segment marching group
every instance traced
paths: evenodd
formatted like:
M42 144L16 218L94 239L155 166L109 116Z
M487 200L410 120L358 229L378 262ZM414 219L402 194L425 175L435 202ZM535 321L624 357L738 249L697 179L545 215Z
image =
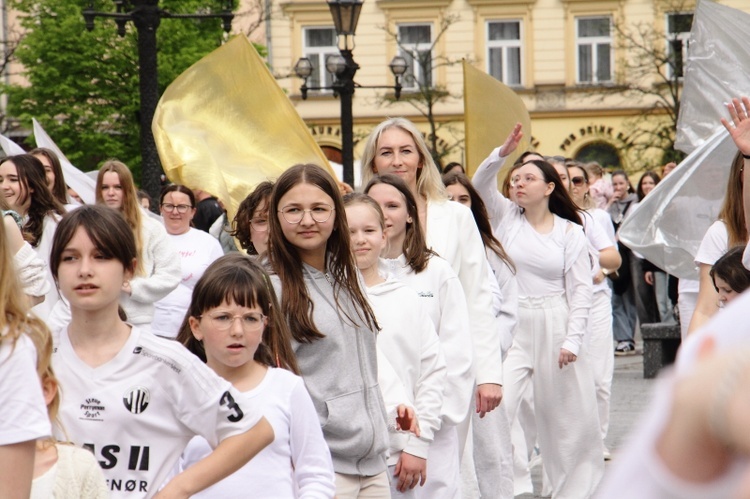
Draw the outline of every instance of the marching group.
M194 192L181 184L166 186L159 200L161 220L141 207L129 168L115 159L101 165L96 182L96 206L71 202L57 157L43 149L1 160L0 291L0 403L4 413L0 436L0 497L140 497L461 498L506 498L533 491L529 469L535 455L543 459L544 494L557 498L593 497L604 474L613 355L633 352L634 317L650 304L656 321L673 321L666 275L617 243L615 228L637 203L624 173L615 172L611 193L600 172L573 161L527 152L508 164L524 133L519 124L478 168L471 180L459 170L440 175L421 134L410 121L396 117L379 124L367 139L362 160L362 192L350 192L320 166L300 163L256 187L242 203L228 228L246 253L224 251L216 238L192 226L199 203ZM715 306L734 297L743 254L731 251L732 264L707 269ZM638 185L639 199L648 194L660 177L647 173ZM724 217L726 247L745 242ZM738 158L750 153L750 141L737 133ZM704 280L701 276L695 315L704 312ZM658 300L638 298L640 278ZM734 114L734 130L749 128L747 117ZM731 181L741 185L742 166Z

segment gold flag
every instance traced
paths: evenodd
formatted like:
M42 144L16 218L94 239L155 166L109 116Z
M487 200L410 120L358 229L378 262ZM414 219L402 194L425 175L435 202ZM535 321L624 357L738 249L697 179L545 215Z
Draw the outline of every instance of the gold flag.
M240 203L257 184L265 180L277 178L284 170L298 163L313 163L324 167L335 177L326 158L294 107L246 36L239 35L203 58L185 71L166 89L156 109L152 129L163 168L170 181L208 192L222 200L232 221Z
M466 167L467 174L471 175L494 148L502 145L517 122L522 123L524 135L517 149L507 160L510 164L527 149L530 143L531 131L530 116L522 100L511 88L489 75L475 68L464 59L463 64Z

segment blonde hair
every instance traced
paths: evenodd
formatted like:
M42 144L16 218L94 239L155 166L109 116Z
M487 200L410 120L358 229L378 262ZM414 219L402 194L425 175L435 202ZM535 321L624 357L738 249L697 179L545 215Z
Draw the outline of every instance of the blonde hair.
M144 272L141 255L143 249L142 240L142 216L140 204L138 201L137 191L132 174L128 167L121 161L114 159L109 159L103 163L99 170L96 182L96 203L103 205L102 186L104 174L111 172L117 173L120 183L123 196L120 211L133 231L135 238L137 254L137 265L135 275L142 275Z
M387 130L393 128L398 128L411 135L419 154L421 167L417 172L417 181L416 185L418 194L427 199L443 201L449 198L442 182L440 172L433 159L421 133L411 121L401 117L396 117L382 122L371 132L367 140L361 162L362 166L362 175L361 180L363 185L367 185L376 174L374 170L374 162L377 152L378 143L382 134Z

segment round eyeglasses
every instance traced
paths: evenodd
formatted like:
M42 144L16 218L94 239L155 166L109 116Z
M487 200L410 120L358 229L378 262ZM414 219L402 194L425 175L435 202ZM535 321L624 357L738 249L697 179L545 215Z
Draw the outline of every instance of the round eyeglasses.
M517 187L521 185L521 184L526 185L541 179L533 174L527 174L525 175L518 175L514 176L510 179L510 183L511 187Z
M268 229L268 220L265 218L256 218L250 220L250 224L252 229L258 232L266 232Z
M314 222L321 223L327 222L330 218L335 208L325 204L321 204L309 209L303 209L296 206L287 206L279 210L278 210L286 222L290 224L297 224L301 223L306 213L310 213L311 218Z
M207 317L214 328L220 331L226 331L230 329L236 319L240 319L240 323L245 332L256 332L264 326L264 320L266 316L260 313L249 313L241 315L232 315L228 313L217 313L215 314L205 314L198 317L201 318Z
M160 206L166 212L171 213L176 210L180 214L186 214L189 210L193 208L191 205L179 204L181 205L176 205L169 203L165 203Z

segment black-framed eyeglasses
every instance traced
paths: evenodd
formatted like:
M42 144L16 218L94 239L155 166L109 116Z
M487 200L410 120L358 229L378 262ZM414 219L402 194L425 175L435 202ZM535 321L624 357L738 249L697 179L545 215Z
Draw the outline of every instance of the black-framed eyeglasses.
M574 176L576 177L571 177L570 180L572 184L577 186L581 186L585 184L585 178L582 176Z
M240 319L240 323L244 331L249 332L254 332L263 327L265 323L264 320L266 316L264 314L252 312L240 315L232 315L228 313L221 312L214 314L205 314L198 317L201 318L208 318L214 328L220 331L226 331L230 329L236 319Z
M176 210L180 214L186 214L189 210L193 208L191 205L183 205L185 204L176 205L169 203L165 203L160 206L164 211L170 213Z
M335 208L325 204L320 204L310 209L303 209L296 206L287 206L279 210L279 212L287 223L292 224L297 224L301 223L304 217L305 213L309 213L313 221L319 223L327 222L330 218Z

